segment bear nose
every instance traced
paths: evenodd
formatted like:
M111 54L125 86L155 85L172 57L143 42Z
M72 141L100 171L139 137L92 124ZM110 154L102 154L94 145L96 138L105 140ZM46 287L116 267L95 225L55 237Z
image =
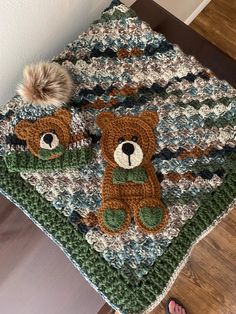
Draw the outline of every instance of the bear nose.
M130 155L134 153L134 145L130 143L125 143L122 145L122 149L123 153L127 154L125 155Z
M43 137L44 142L50 146L51 146L52 141L53 143L53 138L52 134L45 134Z

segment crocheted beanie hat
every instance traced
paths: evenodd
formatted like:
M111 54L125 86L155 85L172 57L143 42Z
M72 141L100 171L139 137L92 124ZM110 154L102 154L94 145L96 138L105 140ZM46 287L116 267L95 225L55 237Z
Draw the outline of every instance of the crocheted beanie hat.
M40 64L30 68L25 75L31 71L30 80L26 76L24 85L20 86L20 92L21 96L16 96L3 107L0 113L0 154L3 156L9 171L16 172L42 170L53 170L79 167L86 164L90 158L90 147L91 141L86 132L83 116L76 109L70 108L62 101L69 98L68 90L63 95L63 87L56 83L64 81L65 86L69 89L71 87L68 74L63 70L58 70L57 66L52 66L49 64ZM34 75L32 69L37 71L35 78L39 78L39 73L38 69L42 70L44 66L48 70L53 69L51 76L55 74L55 67L57 72L61 71L62 76L61 81L56 81L52 76L54 88L46 94L35 89L32 83ZM48 79L48 74L42 80ZM33 83L38 86L36 80Z

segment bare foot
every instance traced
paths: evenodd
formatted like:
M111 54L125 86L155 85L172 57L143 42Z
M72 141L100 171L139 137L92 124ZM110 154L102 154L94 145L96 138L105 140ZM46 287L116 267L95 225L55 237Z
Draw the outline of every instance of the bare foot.
M186 312L184 308L178 304L173 300L171 300L171 302L169 304L169 310L170 314L186 314Z

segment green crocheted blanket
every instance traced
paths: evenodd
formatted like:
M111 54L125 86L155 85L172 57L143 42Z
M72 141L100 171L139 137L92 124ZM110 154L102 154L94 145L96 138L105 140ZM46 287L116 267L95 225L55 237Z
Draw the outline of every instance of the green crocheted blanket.
M71 102L73 132L77 131L79 121L83 120L83 130L90 136L76 149L69 150L61 159L39 160L25 149L25 143L15 139L11 131L18 120L30 116L34 118L55 114L55 107L38 108L35 104L23 104L19 96L14 97L4 107L0 113L0 191L24 211L64 252L74 265L110 305L124 314L147 313L163 299L185 263L195 243L212 229L233 206L236 196L236 142L235 138L236 106L236 92L227 82L218 80L209 69L204 68L194 57L185 55L179 47L167 41L163 35L154 31L137 17L134 12L117 1L113 1L109 8L104 11L100 19L93 24L52 61L59 63L69 71L76 85ZM154 128L157 147L151 161L158 181L161 202L168 212L168 220L158 232L143 232L132 217L125 232L114 235L107 233L96 224L96 217L102 203L102 182L107 165L101 150L101 131L95 120L99 113L108 111L117 116L141 116L142 112L152 111L158 114L159 121ZM117 169L113 174L113 183L120 186L128 181L136 182L139 187L146 182L149 172L137 167L138 171ZM127 154L140 143L136 133L126 142L134 147L126 146ZM110 224L118 225L117 219L124 219L124 214L119 207L120 217L111 216L108 210ZM157 222L163 218L162 214L158 216ZM125 139L119 138L119 146ZM121 153L116 157L119 164ZM154 222L149 220L150 227Z

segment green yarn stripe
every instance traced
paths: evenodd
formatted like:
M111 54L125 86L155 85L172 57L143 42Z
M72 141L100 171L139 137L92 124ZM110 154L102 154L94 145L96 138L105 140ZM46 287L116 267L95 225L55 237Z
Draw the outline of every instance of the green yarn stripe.
M193 165L189 167L189 171L191 171L197 174L202 171L207 170L211 172L214 172L218 170L223 167L224 169L228 169L230 166L230 164L226 162L228 158L224 156L225 161L223 162L225 163L218 161L215 157L211 159L207 164L205 161L205 163L200 160L196 160L196 161ZM229 159L231 154L228 155Z
M232 102L236 101L236 97L231 97L233 98L227 97L221 97L220 99L214 100L210 98L206 99L202 101L197 100L193 100L189 102L180 102L182 101L176 102L176 106L179 106L185 108L189 106L191 106L197 110L199 110L202 106L206 105L210 108L214 108L216 105L221 104L226 105L224 106L229 106Z
M219 119L206 118L204 122L204 126L203 127L211 129L211 128L215 128L215 127L219 128L223 128L229 126L235 126L236 124L236 115L235 115L232 117L226 117L223 115L218 118Z
M183 91L177 89L167 93L166 91L159 92L151 91L153 90L143 92L141 93L139 92L126 97L125 98L126 101L145 103L149 101L153 101L156 97L160 97L164 100L168 99L172 95L176 96L181 99L184 95ZM192 101L184 103L183 101L176 102L176 106L181 106L179 107L188 108L186 107L191 106L194 108L198 110L203 106L206 105L212 108L219 104L224 104L222 105L228 106L234 101L236 101L236 97L231 98L225 97L217 100L207 99L201 102L197 100ZM118 107L122 105L122 100L120 104L118 101L118 104L113 107Z
M40 223L64 248L72 257L73 259L89 277L92 282L104 293L111 303L115 304L123 313L132 314L140 313L148 307L164 289L173 272L180 263L197 237L205 230L220 216L227 211L227 207L236 198L236 157L231 158L231 168L225 179L224 183L219 187L215 189L213 193L209 193L202 203L199 209L191 220L187 221L177 238L175 238L165 252L155 263L138 287L133 287L120 275L118 271L108 264L97 252L93 250L80 233L76 231L74 227L68 223L67 219L59 212L16 173L9 173L3 159L0 157L0 184L3 191L21 205L30 213L31 217Z
M42 160L34 156L29 152L12 152L4 156L4 159L6 163L7 167L10 172L17 172L30 171L45 170L49 171L58 170L63 170L69 168L78 168L86 165L91 158L92 153L91 148L87 147L82 148L73 150L66 150L62 156L58 158L51 160Z

